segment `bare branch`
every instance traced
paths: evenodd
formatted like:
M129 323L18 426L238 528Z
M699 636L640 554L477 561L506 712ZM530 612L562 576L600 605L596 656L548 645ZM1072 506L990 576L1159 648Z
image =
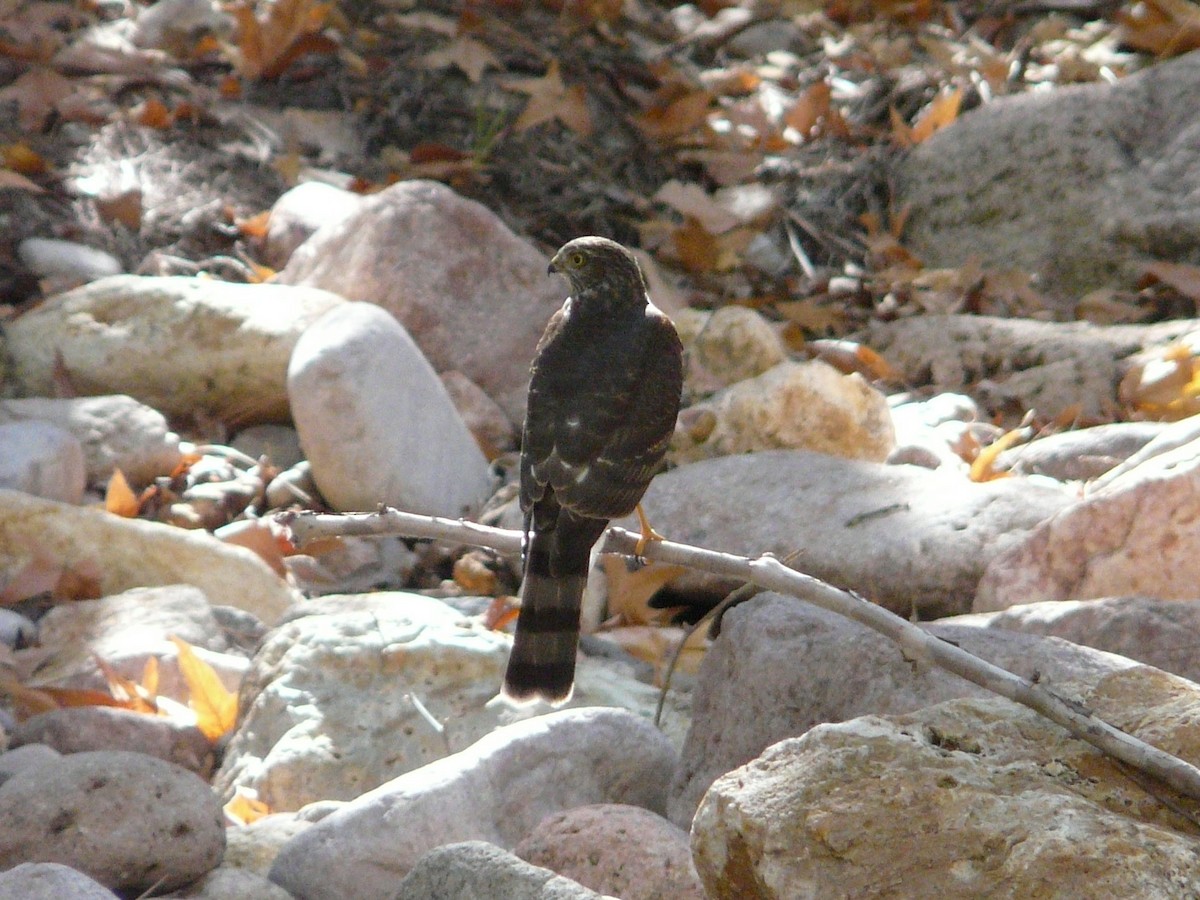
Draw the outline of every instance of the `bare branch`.
M399 535L486 547L502 553L520 554L521 548L522 532L488 527L461 519L451 519L413 514L382 506L378 512L325 515L302 512L283 513L277 517L279 522L288 527L299 545L324 537L348 536Z
M644 548L643 558L675 564L745 581L813 604L871 628L896 642L907 660L935 665L1002 697L1031 708L1108 755L1160 780L1182 795L1200 801L1200 769L1097 718L1080 703L1059 696L1042 685L1026 680L931 634L873 603L787 567L771 554L754 559L666 541L653 541ZM285 514L280 517L301 544L321 536L397 534L487 547L502 553L520 553L522 533L472 523L410 514L383 508L378 513L337 515ZM613 526L602 539L600 551L633 555L640 535Z

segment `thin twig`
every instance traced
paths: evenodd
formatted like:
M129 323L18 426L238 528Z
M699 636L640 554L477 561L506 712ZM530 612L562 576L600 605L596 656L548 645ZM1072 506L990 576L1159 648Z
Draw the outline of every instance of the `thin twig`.
M661 717L670 687L674 671L687 643L696 632L709 621L714 620L732 605L748 598L755 592L756 588L753 584L743 584L732 591L716 605L708 610L694 623L686 631L673 650L665 669L654 718L655 727L661 727Z
M806 601L871 628L896 642L907 660L935 665L987 690L1032 709L1108 755L1159 779L1182 795L1200 801L1200 769L1101 720L1079 702L1059 696L1042 685L1021 678L919 628L879 606L788 567L770 553L754 559L667 541L652 541L641 550L643 558L685 566L747 582ZM502 553L520 553L521 532L490 528L470 522L420 516L382 508L378 513L341 515L285 514L281 517L301 544L318 536L398 534L488 547ZM634 556L640 535L612 526L601 540L600 550Z

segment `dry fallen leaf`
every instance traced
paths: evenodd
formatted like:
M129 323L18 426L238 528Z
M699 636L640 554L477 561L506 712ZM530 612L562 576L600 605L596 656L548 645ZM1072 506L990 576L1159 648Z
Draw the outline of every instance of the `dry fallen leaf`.
M879 354L865 345L849 340L819 339L807 343L805 347L813 356L826 362L845 374L857 373L870 380L898 382L902 380L898 371Z
M701 273L718 270L719 249L715 237L707 231L699 221L692 217L686 217L683 225L672 233L672 243L679 260L685 268L692 272Z
M56 601L67 601L81 599L94 599L101 596L99 584L100 569L93 561L81 560L68 568L61 559L34 548L31 558L5 581L0 591L0 606L10 605L40 595L48 595Z
M556 119L571 130L584 137L589 136L593 130L591 115L587 105L587 92L583 85L566 86L561 78L558 61L552 59L544 76L537 78L507 80L502 83L505 88L527 94L530 98L513 126L519 132Z
M269 519L241 519L219 527L214 532L214 536L228 544L248 549L255 553L281 577L286 577L287 571L283 561L285 556L293 555L296 551L285 530Z
M653 665L655 670L655 683L660 684L668 662L686 631L682 628L639 625L603 629L600 633L604 638L612 641L635 657ZM697 672L708 646L707 629L700 628L687 641L675 671L693 674Z
M499 596L492 599L483 617L483 624L485 628L496 631L502 630L518 617L520 607L516 597L509 596Z
M140 505L138 499L130 487L127 480L120 469L115 469L108 483L105 498L105 510L116 515L127 518L136 518L140 510Z
M905 208L897 213L892 214L886 228L882 223L879 216L872 212L863 213L859 219L866 229L866 244L869 254L869 261L874 269L897 268L916 270L922 269L922 262L901 244L900 240L907 218L909 210Z
M490 596L496 592L498 585L496 573L488 566L486 557L482 551L469 551L454 562L452 574L453 580L464 592L479 596Z
M673 91L668 94L668 99L660 101L632 120L649 138L666 143L689 134L705 123L714 96L709 90L700 89L687 91L681 95Z
M1166 284L1184 296L1196 302L1200 302L1200 266L1171 262L1163 260L1155 260L1146 264L1143 270L1145 275L1152 279Z
M693 217L710 235L718 235L740 224L741 220L715 200L701 185L672 179L663 185L652 198L657 202L667 205L683 215Z
M846 320L844 304L836 302L822 302L817 298L810 297L798 300L778 301L772 307L789 322L791 329L785 329L785 337L795 350L807 345L802 334L795 334L796 327L812 333L825 333L836 328Z
M1030 438L1030 429L1021 427L1006 432L990 444L980 450L975 459L971 464L969 474L970 480L976 482L985 482L1010 477L1011 473L995 469L996 460L1002 452Z
M1164 421L1175 421L1200 413L1200 369L1191 347L1183 343L1177 343L1164 348L1157 355L1130 369L1122 380L1118 388L1118 398L1126 407L1140 418Z
M459 36L445 47L425 54L420 61L424 67L435 70L454 66L465 74L471 82L478 83L487 68L502 68L501 62L485 44L469 36Z
M848 137L850 128L839 111L831 104L832 90L827 80L815 83L799 95L784 112L783 123L786 127L794 130L801 141L823 134L830 134L841 137Z
M311 52L334 52L338 45L320 32L329 16L333 4L307 0L278 0L268 6L265 16L258 16L249 1L228 8L238 25L236 68L242 77L252 80L279 77L298 57Z
M112 698L124 708L141 713L157 715L158 709L154 693L145 685L123 676L102 658L93 653L92 658L105 678ZM155 668L154 679L157 683L157 672Z
M233 824L242 826L250 824L271 814L271 809L265 802L259 799L257 791L240 785L236 787L234 796L223 807L227 820Z
M1117 35L1120 41L1136 49L1145 51L1160 57L1177 56L1200 47L1200 6L1187 0L1140 0L1127 9L1118 10L1116 17L1119 24Z
M894 108L891 112L894 138L901 147L912 147L925 141L935 133L955 121L960 109L963 93L960 86L941 92L925 107L911 127L906 125Z
M119 222L135 233L141 229L143 206L143 193L140 187L133 187L128 189L95 198L94 202L98 213L104 222Z
M38 175L47 173L51 167L48 161L23 141L13 143L0 146L0 159L5 169L24 175Z
M26 191L30 193L40 194L45 193L45 190L25 176L7 169L0 169L0 189L7 188L11 188Z
M17 124L24 132L39 132L49 117L60 105L76 93L77 88L74 82L50 68L40 67L30 70L0 90L0 104L16 103L18 109Z
M661 609L650 607L649 602L660 589L687 571L679 566L653 562L631 568L627 558L612 554L606 554L599 559L606 576L608 615L627 625L668 624L678 611L673 609Z
M209 739L215 741L236 725L237 711L237 695L227 690L211 666L199 658L189 644L173 635L170 639L178 649L178 664L189 689L189 706L196 714L196 725Z
M151 97L131 110L131 118L140 125L160 130L168 128L174 123L174 116L161 100Z

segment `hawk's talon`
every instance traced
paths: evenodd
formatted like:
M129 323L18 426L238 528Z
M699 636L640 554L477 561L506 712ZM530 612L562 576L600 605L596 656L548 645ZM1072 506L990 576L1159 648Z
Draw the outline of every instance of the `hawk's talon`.
M646 546L652 541L664 541L665 537L654 530L645 514L640 502L635 509L640 525L640 536L635 546L635 558L642 559Z

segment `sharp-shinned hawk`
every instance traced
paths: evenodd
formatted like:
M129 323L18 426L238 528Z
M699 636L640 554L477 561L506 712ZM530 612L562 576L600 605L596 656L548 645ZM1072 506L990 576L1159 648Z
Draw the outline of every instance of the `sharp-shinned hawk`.
M511 700L564 701L572 691L580 627L580 614L591 549L612 520L632 514L661 464L676 422L682 386L682 346L671 321L650 301L636 258L621 245L601 237L582 237L565 244L552 259L548 270L565 276L570 283L570 296L549 322L534 357L522 442L520 474L520 504L525 516L525 564L516 634L502 689Z

